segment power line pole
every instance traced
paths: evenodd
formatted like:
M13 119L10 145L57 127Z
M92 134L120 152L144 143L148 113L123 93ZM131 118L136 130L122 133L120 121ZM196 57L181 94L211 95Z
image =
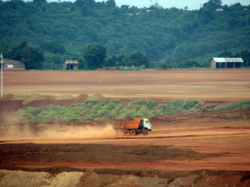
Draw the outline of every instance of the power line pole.
M1 52L1 97L3 97L3 56Z

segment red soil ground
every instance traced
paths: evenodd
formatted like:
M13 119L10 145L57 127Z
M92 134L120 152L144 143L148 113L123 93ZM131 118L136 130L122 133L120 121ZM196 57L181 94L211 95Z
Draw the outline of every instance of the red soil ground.
M250 109L244 110L204 112L197 114L183 114L150 118L154 130L147 136L140 135L133 137L114 134L107 138L94 138L79 136L67 138L63 137L58 138L52 137L47 138L34 136L28 137L4 137L9 128L0 129L0 168L19 166L24 166L29 168L40 167L68 166L78 168L128 169L177 170L221 170L250 171ZM67 94L75 96L82 94L101 94L108 98L131 99L154 99L158 100L177 99L200 99L209 102L215 102L220 103L250 99L250 70L181 70L177 71L149 71L131 72L109 71L70 72L56 71L28 71L4 72L4 94L28 95L30 94L63 95ZM18 101L0 101L8 107L0 107L3 112L10 113L18 109L22 103ZM35 124L44 127L57 126L54 124ZM227 178L225 184L216 186L227 186L229 180ZM32 105L39 105L36 100ZM220 184L220 181L215 181L215 184ZM97 146L93 150L90 146ZM47 106L53 102L48 101ZM242 184L242 178L238 177L240 181ZM95 121L90 123L95 126ZM137 160L140 156L143 160ZM10 102L9 105L3 102ZM119 153L113 150L120 150ZM250 175L247 174L247 181ZM65 103L66 106L71 103ZM53 101L56 103L61 101Z
M250 98L250 70L229 69L225 70L180 70L176 71L172 70L160 71L80 71L73 72L59 71L26 71L4 72L4 94L28 95L31 94L58 95L69 94L75 96L82 94L101 94L107 97L112 98L129 99L134 98L138 99L142 98L151 99L192 99L190 98L214 101L232 101L245 100Z
M0 154L2 159L0 166L20 166L35 167L64 166L83 168L109 168L132 169L152 169L175 170L192 170L199 169L250 171L250 109L243 110L216 112L205 112L198 114L182 114L163 117L155 117L150 120L153 125L153 131L147 136L140 135L134 136L122 136L118 134L112 134L106 138L101 138L94 135L85 137L84 134L82 136L70 137L18 137L18 133L13 139L1 137ZM110 144L120 147L121 153L114 148L109 148ZM88 146L93 144L97 146L93 149L84 147L84 145ZM24 143L33 143L38 144L39 150L31 144ZM51 124L39 124L43 127L53 125ZM141 146L149 146L140 152ZM0 132L2 136L7 133L4 130ZM76 144L83 147L71 148ZM142 155L142 160L138 162L137 159ZM59 125L58 133L63 129ZM73 156L68 157L69 153ZM52 148L51 145L57 145ZM158 146L167 146L160 148ZM124 146L128 147L125 150ZM28 153L25 149L29 150ZM146 154L144 159L143 155Z

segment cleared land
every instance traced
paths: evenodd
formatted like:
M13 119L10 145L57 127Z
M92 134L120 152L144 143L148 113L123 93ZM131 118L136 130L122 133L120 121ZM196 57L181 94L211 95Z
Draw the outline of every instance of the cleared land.
M214 112L208 112L197 114L181 114L164 117L154 117L150 119L153 126L153 131L147 136L140 135L134 136L124 136L107 126L99 127L98 122L92 124L90 128L55 124L28 124L21 126L12 126L9 130L0 132L2 135L0 149L1 165L32 166L65 166L85 168L111 168L134 169L156 169L185 170L202 169L248 171L250 167L250 109L243 110Z
M15 184L21 186L147 186L250 186L250 109L239 109L237 110L211 111L204 110L198 113L188 114L178 114L167 116L156 116L150 118L154 130L147 136L124 136L116 132L110 125L116 122L109 119L100 122L94 121L83 122L82 124L67 124L56 121L51 121L47 123L29 123L4 126L0 129L0 176L0 186L6 186ZM197 70L183 71L178 71L101 72L61 72L53 71L5 72L5 93L26 95L35 93L53 95L61 95L68 94L76 96L83 93L88 95L101 94L109 98L118 98L125 101L132 99L153 99L157 100L180 99L200 99L208 103L215 103L222 106L232 101L250 100L250 70ZM22 101L5 100L0 102L6 107L0 106L0 111L10 113L25 106ZM66 101L44 100L33 103L35 107L57 105L68 106L74 102L70 99ZM27 172L16 171L21 169Z
M250 98L250 70L243 70L233 69L231 70L183 70L173 71L169 70L163 71L106 71L90 71L84 72L80 71L74 72L52 71L30 71L4 72L4 93L7 94L9 93L19 95L33 94L56 95L69 94L75 96L82 94L101 94L109 98L129 99L133 98L138 99L142 98L161 99L192 99L233 101L246 100Z
M20 129L7 138L3 138L7 131L1 130L0 159L0 169L7 169L1 171L0 186L19 184L19 186L41 186L45 184L49 186L69 186L73 187L102 186L184 186L192 187L192 185L201 186L250 186L250 127L250 109L232 111L208 112L196 114L181 114L164 117L155 117L151 119L153 130L149 136L138 135L133 137L116 134L113 130L105 127L98 129L93 121L91 128L81 128L74 126L61 126L57 124L32 124L21 127L11 127Z

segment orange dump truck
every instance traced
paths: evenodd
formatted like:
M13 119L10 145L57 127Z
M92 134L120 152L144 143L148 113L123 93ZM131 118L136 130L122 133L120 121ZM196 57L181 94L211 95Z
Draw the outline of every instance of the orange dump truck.
M149 120L150 119L142 118L137 118L139 119L135 119L130 121L123 121L122 127L125 135L126 134L134 135L142 133L142 134L147 135L149 130L150 132L151 130L151 124Z

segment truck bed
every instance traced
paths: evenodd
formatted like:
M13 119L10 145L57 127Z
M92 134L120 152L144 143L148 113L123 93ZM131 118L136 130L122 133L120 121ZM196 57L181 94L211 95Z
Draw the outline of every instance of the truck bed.
M138 119L137 119L130 121L124 121L123 124L123 129L139 129L139 125L140 125L141 118Z

